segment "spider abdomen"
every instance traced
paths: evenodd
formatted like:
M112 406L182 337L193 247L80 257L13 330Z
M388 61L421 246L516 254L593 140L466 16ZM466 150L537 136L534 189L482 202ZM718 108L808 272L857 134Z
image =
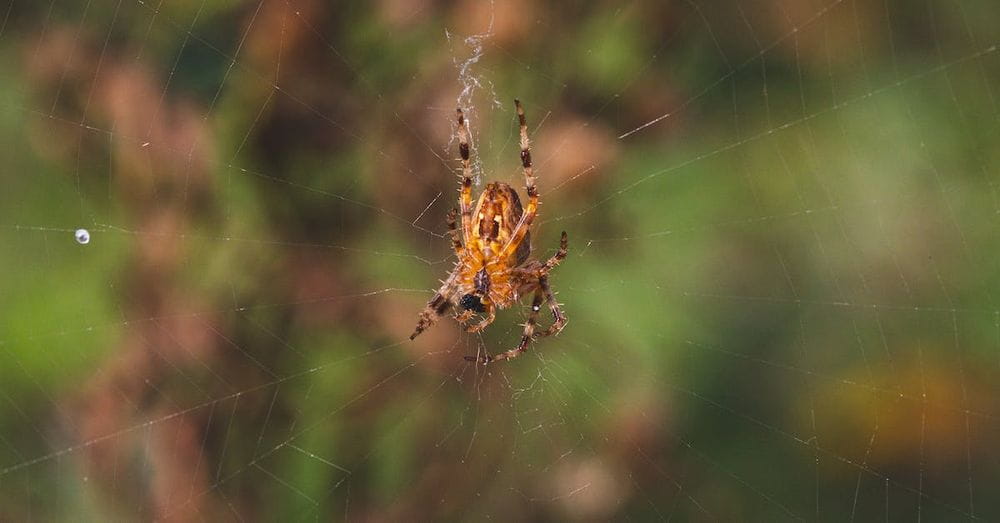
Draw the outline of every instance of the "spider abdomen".
M484 189L477 203L474 214L477 221L472 231L475 247L483 256L485 260L497 255L511 238L513 233L523 214L523 208L517 191L507 184L499 182L490 182ZM530 232L519 245L515 253L514 267L521 264L530 256Z

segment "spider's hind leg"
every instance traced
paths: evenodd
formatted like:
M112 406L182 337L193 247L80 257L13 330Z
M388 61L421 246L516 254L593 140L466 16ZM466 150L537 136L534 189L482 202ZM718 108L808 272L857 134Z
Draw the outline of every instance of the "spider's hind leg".
M453 207L446 216L446 221L449 234L451 238L454 250L457 256L461 257L463 250L463 246L461 236L462 233L457 229L457 219L459 211Z
M462 171L462 179L460 191L460 207L463 241L467 246L471 239L469 235L472 229L472 225L473 221L472 216L472 171L470 157L469 132L466 123L463 111L459 107L456 111L458 126L459 150L461 159Z
M506 258L514 254L525 239L536 215L539 202L539 196L536 184L536 179L533 169L526 119L523 107L519 100L514 100L519 123L520 147L520 156L522 163L522 169L525 179L525 186L528 200L521 217L500 254L499 258Z

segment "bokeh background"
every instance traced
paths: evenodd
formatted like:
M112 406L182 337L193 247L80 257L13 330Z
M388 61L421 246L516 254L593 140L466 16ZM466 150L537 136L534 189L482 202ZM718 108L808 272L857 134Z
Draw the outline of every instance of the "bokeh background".
M404 0L340 3L312 0L4 0L0 2L0 178L0 519L12 521L97 520L789 520L1000 520L1000 386L998 120L1000 4L986 0L710 0L571 3ZM532 238L537 257L552 255L561 230L569 233L571 254L551 279L570 321L562 335L540 341L521 359L484 368L464 361L465 355L506 350L519 340L524 306L507 311L482 335L468 335L447 319L410 343L417 313L452 266L443 215L457 203L455 106L470 113L480 184L493 179L521 186L512 100L518 96L527 107L543 204ZM92 236L85 246L73 239L81 226Z

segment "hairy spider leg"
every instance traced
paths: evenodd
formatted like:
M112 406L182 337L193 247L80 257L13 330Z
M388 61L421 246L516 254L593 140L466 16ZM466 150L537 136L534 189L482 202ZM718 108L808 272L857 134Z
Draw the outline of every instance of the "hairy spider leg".
M536 186L533 171L525 113L519 100L515 99L515 104L519 121L520 135L520 142L522 166L526 184L526 190L528 197L528 202L519 222L499 255L499 260L505 260L514 255L518 247L527 234L536 214L539 198Z
M561 234L559 250L545 262L539 271L541 275L538 282L539 288L544 293L554 319L553 324L543 332L535 334L535 337L545 337L560 332L565 326L566 320L552 291L548 284L547 275L551 270L562 262L566 257L568 253L568 237L565 230Z
M457 221L458 209L452 208L448 213L446 219L449 234L451 238L453 246L456 256L461 257L463 253L463 244L461 240L461 233L457 228Z
M474 333L479 331L485 328L489 325L495 320L496 314L494 305L491 303L485 303L484 306L486 307L487 315L481 322L473 326L465 328L466 332Z
M447 297L452 295L454 291L455 281L459 272L456 270L444 282L438 291L427 304L419 316L419 320L414 332L409 337L410 341L414 339L433 324L452 307L452 303Z
M536 338L549 336L558 333L565 327L566 321L565 317L562 312L548 283L547 276L541 276L538 281L539 287L544 294L554 319L553 324L545 331L534 335Z
M465 245L470 245L471 240L470 236L472 228L472 174L470 156L469 135L462 108L456 109L458 126L459 149L462 167L462 178L460 192L460 201L463 241Z
M547 274L549 272L555 267L560 264L563 259L565 259L568 253L568 237L566 231L561 232L560 246L559 250L545 262L541 270L543 274Z
M519 345L515 348L496 355L483 354L479 358L472 356L465 356L466 361L480 361L484 364L500 360L507 360L515 358L527 350L530 343L535 337L534 331L537 324L537 319L544 297L543 293L540 287L535 290L530 312L527 321L524 326L523 334Z
M458 323L463 324L469 321L476 313L472 310L465 310L455 315L454 318Z

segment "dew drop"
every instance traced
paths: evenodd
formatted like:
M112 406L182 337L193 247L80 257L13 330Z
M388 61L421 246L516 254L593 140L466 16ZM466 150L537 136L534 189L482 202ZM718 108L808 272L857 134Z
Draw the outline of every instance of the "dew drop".
M88 230L84 229L77 229L74 234L76 240L78 244L85 245L90 242L90 234Z

